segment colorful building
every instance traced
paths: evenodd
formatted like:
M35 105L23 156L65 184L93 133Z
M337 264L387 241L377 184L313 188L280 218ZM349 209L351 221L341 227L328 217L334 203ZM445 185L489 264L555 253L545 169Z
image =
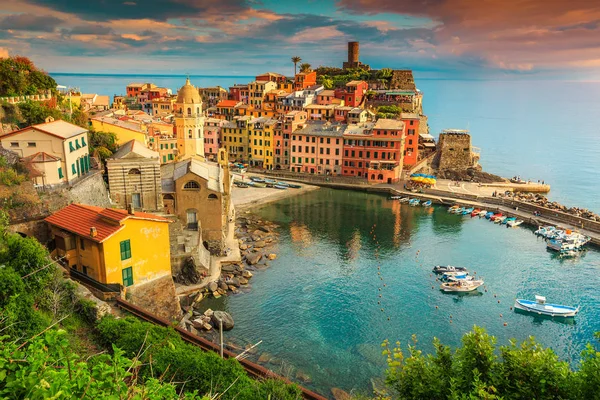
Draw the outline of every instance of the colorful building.
M274 169L290 169L290 153L292 133L303 126L307 120L307 113L304 111L291 111L283 116L281 120L275 125L274 136Z
M176 96L170 96L168 97L164 97L151 100L152 112L152 116L157 117L163 117L172 115L174 112L174 105L176 100Z
M306 122L302 128L293 132L291 143L291 171L314 174L335 175L340 174L342 162L342 152L344 137L345 125L319 121Z
M223 100L216 104L216 113L214 117L224 119L228 121L232 121L235 116L238 115L237 110L238 107L243 104L243 103L238 100Z
M362 178L374 183L394 183L400 180L403 162L404 142L403 132L405 123L397 120L387 119L380 119L375 123L366 123L354 125L349 125L344 134L343 159L342 175Z
M249 159L250 165L256 167L270 170L273 169L274 158L273 155L274 133L277 121L266 117L259 117L249 121L248 125Z
M301 72L295 75L294 84L294 90L299 91L297 90L302 90L309 87L317 84L317 78L316 71L310 71L306 72Z
M100 117L95 117L91 119L92 127L97 131L113 133L117 136L117 144L120 145L124 144L132 140L136 140L145 144L147 140L146 136L147 130L145 125L139 122L136 122L132 120L122 120L109 116L104 116Z
M353 107L357 107L362 106L363 99L368 89L368 84L364 81L352 81L347 83L345 89L335 91L336 97L344 100L345 105Z
M238 162L247 162L249 159L249 130L248 123L252 118L248 116L237 116L222 127L221 132L222 147L227 151L228 157L230 160Z
M178 158L183 159L193 157L198 157L202 160L205 156L204 147L204 117L202 108L203 104L198 89L191 84L188 77L184 86L179 89L175 106L175 115L174 119L175 125L175 133L177 138Z
M208 107L213 106L220 102L220 101L227 100L229 95L226 89L219 86L214 87L204 88L199 88L199 92L202 98L204 103L208 105Z
M127 287L153 280L171 274L169 232L169 220L156 215L140 212L104 208L79 204L72 204L44 219L50 226L55 245L55 256L59 257L64 265L81 273L98 282L106 284L118 284Z
M248 84L248 99L244 102L258 109L261 109L264 97L265 97L266 93L277 88L277 83L270 81L255 81Z
M210 161L217 161L217 157L220 144L221 130L223 126L227 124L226 120L215 118L206 118L204 125L204 140L205 144L204 146L206 159Z
M404 135L405 139L404 162L404 166L411 166L416 164L419 160L419 144L420 136L419 138L420 120L421 122L420 116L416 113L401 113L400 117L399 119L404 122Z
M88 143L88 131L82 127L60 120L55 121L50 116L45 123L34 125L0 136L0 144L3 148L13 151L30 163L32 167L40 174L38 181L44 185L52 185L66 183L70 184L87 174L90 170L90 159Z

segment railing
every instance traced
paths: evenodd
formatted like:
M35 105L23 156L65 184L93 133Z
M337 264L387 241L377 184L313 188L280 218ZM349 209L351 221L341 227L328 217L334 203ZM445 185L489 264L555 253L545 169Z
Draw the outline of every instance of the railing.
M72 278L80 282L85 285L97 290L105 294L120 294L121 288L121 284L105 284L97 281L87 275L80 272L74 269L69 269L69 273Z

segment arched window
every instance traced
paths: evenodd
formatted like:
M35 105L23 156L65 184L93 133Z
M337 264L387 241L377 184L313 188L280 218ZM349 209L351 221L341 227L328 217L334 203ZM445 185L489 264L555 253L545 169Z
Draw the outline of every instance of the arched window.
M192 131L191 128L188 132L188 138L192 138Z
M141 171L140 170L136 168L133 168L128 171L128 175L141 175Z
M218 196L214 194L209 194L208 197L209 200L218 200Z
M201 108L197 107L196 112L196 114L200 114L200 109Z
M192 190L198 190L200 189L200 185L195 181L188 181L184 186L183 188L185 189Z
M174 196L171 194L164 194L163 196L163 200L174 200Z
M191 114L191 109L189 106L187 109L187 115L190 116Z
M379 174L378 176L378 180L383 180L383 174Z

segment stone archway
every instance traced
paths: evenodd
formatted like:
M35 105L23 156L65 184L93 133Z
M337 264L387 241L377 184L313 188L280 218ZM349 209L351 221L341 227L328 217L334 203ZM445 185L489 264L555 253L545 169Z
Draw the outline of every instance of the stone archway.
M171 194L163 194L163 205L165 213L170 214L175 214L176 210L176 206L175 197Z

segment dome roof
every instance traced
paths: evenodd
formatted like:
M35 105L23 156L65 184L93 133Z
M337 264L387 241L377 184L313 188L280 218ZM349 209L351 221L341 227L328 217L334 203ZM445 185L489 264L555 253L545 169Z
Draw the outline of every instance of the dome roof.
M187 78L185 85L180 88L178 92L177 103L194 104L201 104L202 102L198 89L191 85L189 78Z

